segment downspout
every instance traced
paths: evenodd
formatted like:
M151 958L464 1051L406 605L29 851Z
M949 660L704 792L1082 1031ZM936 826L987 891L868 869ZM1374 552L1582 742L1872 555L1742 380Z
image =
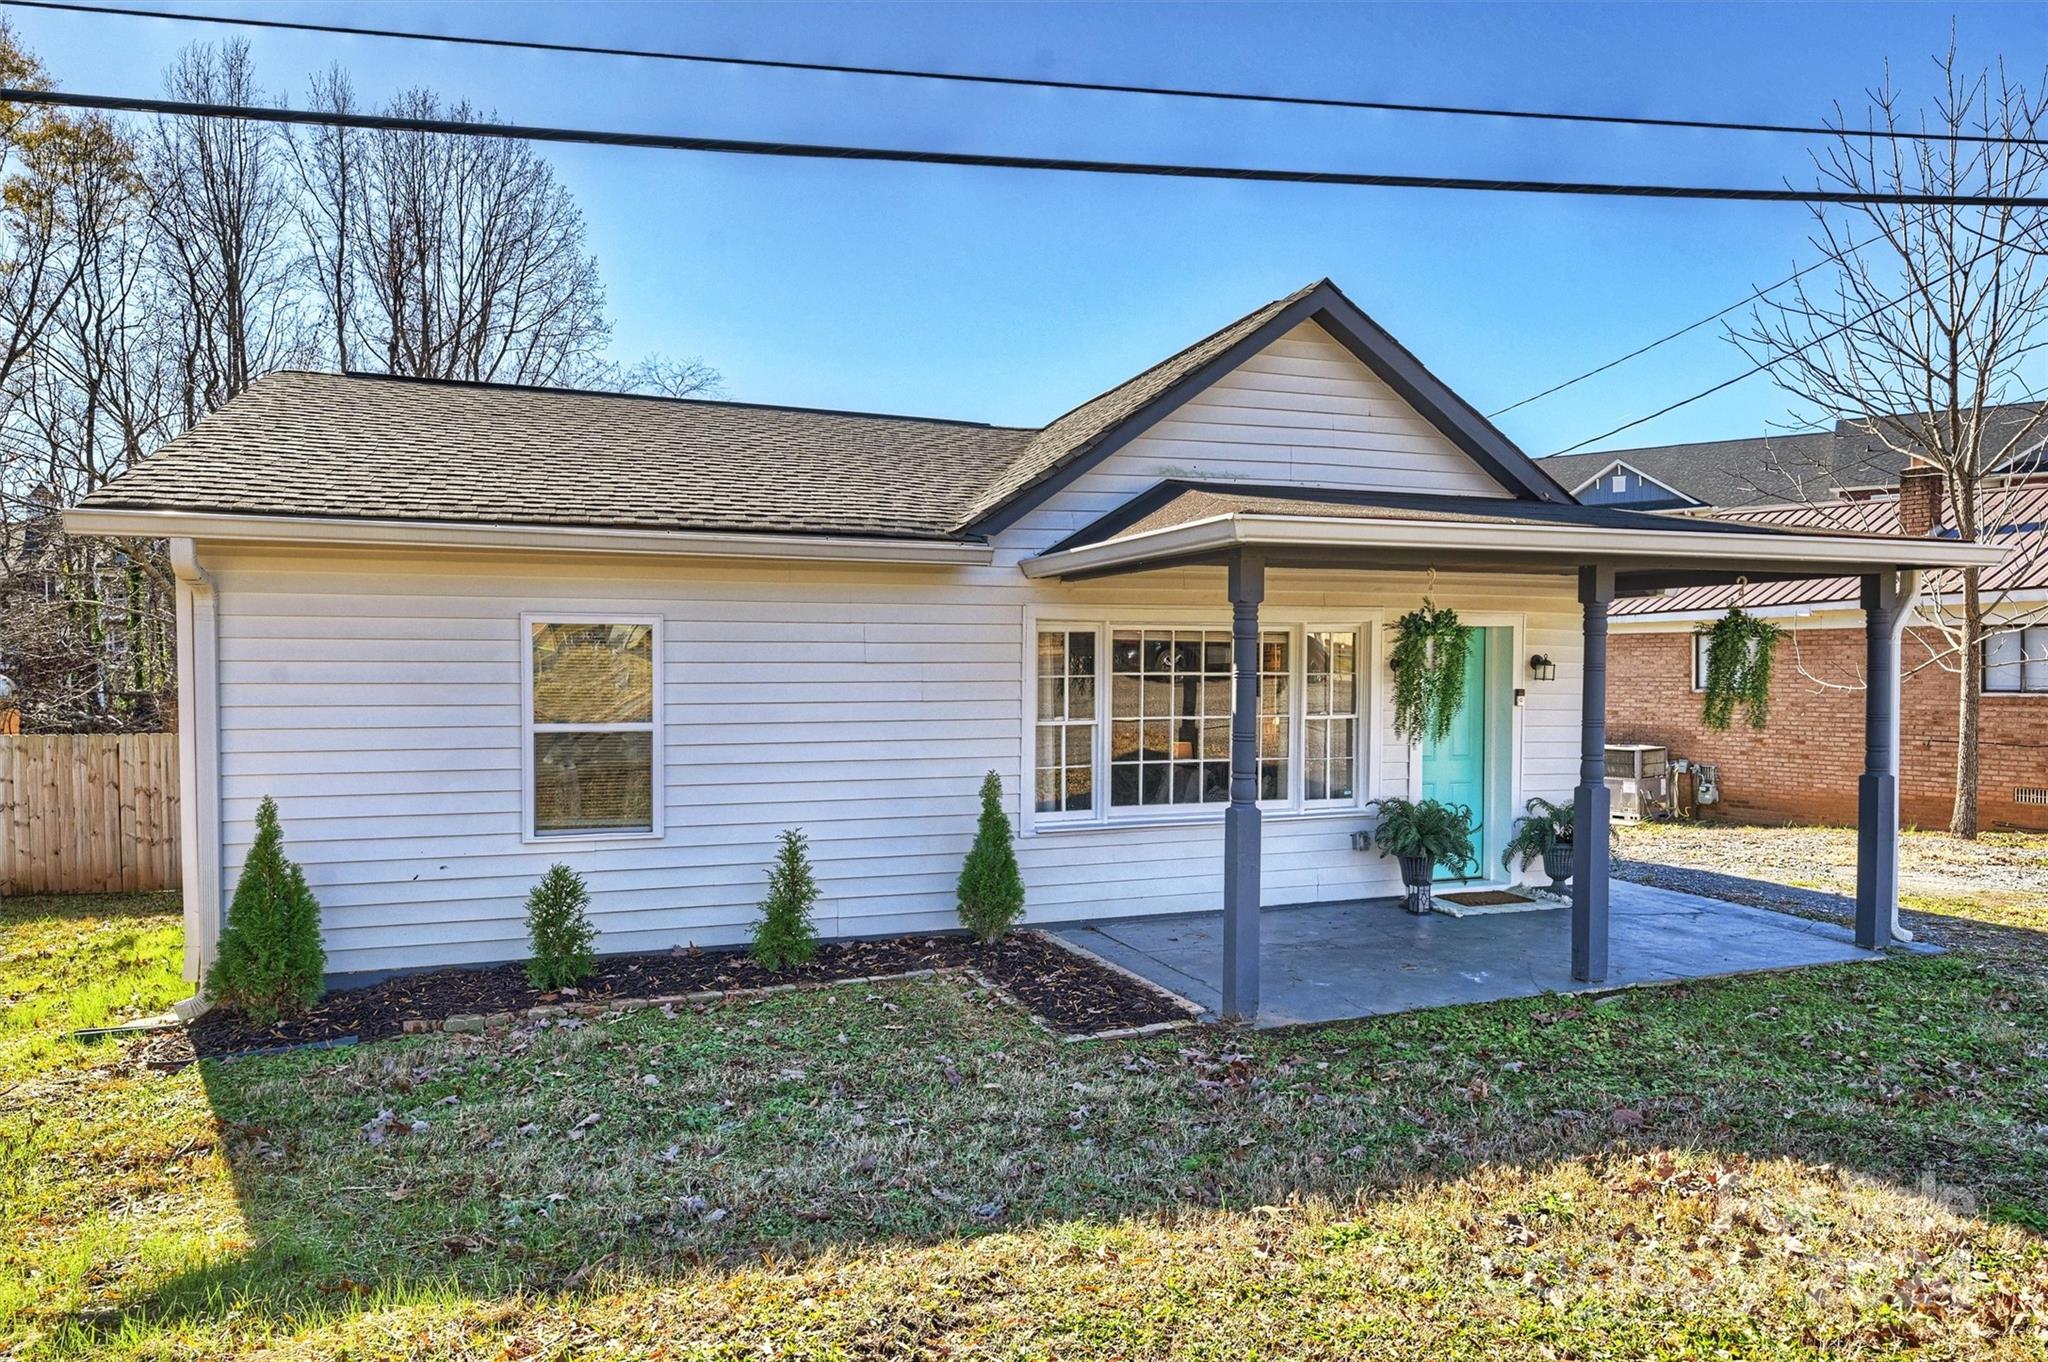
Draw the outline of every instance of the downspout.
M184 977L195 985L194 996L176 1006L180 1016L189 1019L204 1010L203 981L216 952L222 922L219 757L219 691L217 592L214 580L198 560L193 539L175 537L169 541L170 561L176 583L176 604L181 863L185 930Z
M1890 644L1894 656L1900 658L1900 703L1893 707L1891 746L1902 771L1904 753L1901 745L1900 716L1903 711L1903 679L1904 635L1918 609L1920 595L1924 582L1924 575L1919 569L1902 569L1899 574L1899 607L1892 622ZM1896 911L1893 917L1892 936L1895 941L1909 945L1915 940L1914 934L1903 926ZM1896 809L1892 825L1899 826Z

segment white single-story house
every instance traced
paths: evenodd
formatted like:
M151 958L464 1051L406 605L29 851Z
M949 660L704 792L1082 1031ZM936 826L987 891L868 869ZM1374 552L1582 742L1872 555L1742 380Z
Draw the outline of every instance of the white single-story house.
M1376 796L1441 795L1474 808L1485 840L1476 874L1499 876L1501 842L1528 796L1578 801L1581 826L1605 827L1603 706L1606 611L1614 597L1720 581L1859 575L1873 619L1861 941L1887 941L1894 912L1897 618L1918 570L1997 560L1985 546L1697 520L1581 504L1325 280L1268 304L1040 428L363 375L275 372L69 513L74 533L169 537L177 578L188 973L201 977L265 795L322 904L329 968L339 977L522 957L524 894L555 860L588 877L603 950L739 943L747 937L779 830L806 830L821 886L820 932L845 937L950 928L983 773L996 770L1011 796L1031 922L1224 908L1225 1013L1256 1011L1259 907L1396 894L1396 865L1353 844ZM1467 704L1445 742L1418 746L1393 737L1383 627L1430 595L1477 631ZM1580 837L1573 923L1575 977L1606 975L1606 838Z

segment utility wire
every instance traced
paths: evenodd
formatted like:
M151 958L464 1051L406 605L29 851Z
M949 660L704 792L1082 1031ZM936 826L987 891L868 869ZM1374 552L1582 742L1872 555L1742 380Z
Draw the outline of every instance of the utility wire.
M737 56L628 47L592 45L200 13L56 0L0 0L15 7L334 35L417 41L493 48L966 84L1319 108L1600 125L1831 137L1843 135L1889 140L2048 145L2048 138L2018 137L1987 133L1919 132L1889 128L1859 129L1752 121L1639 116L1390 101L1047 78Z
M85 109L389 131L475 136L514 140L789 158L971 167L1202 180L1686 200L2048 208L2048 197L1884 192L1526 180L1178 164L797 143L299 109L0 87L0 101Z
M1753 290L1750 295L1707 316L1690 323L1607 362L1487 414L1490 420L1569 388L1649 352L1753 303L1824 266L1837 263L1836 257L1827 257L1802 268L1773 284ZM1870 237L1843 248L1842 255L1853 254L1878 238Z
M1547 458L1568 454L1661 417L1726 389L1766 371L1869 321L1908 298L1915 291L1910 288L1895 297L1887 299L1859 315L1778 355L1755 363L1745 371L1650 413L1556 451ZM1971 259L1951 268L1931 283L1937 283L1972 265L1988 253L1988 248Z

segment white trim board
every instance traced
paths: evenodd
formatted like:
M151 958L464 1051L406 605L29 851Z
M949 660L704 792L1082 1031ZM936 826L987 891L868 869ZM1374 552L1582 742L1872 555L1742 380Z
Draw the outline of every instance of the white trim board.
M143 510L79 508L64 512L65 529L70 534L151 537L173 536L212 541L401 547L411 549L495 549L596 552L656 556L699 556L793 560L847 560L925 564L985 565L993 561L993 548L983 543L876 537L548 526L366 518L235 515Z

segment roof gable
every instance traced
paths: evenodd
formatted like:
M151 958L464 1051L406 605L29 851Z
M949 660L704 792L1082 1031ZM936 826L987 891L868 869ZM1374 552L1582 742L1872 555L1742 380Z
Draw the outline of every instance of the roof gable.
M1568 489L1576 496L1581 496L1597 483L1619 471L1633 474L1642 481L1661 489L1682 503L1696 505L1700 504L1697 499L1683 492L1624 459L1612 459L1595 473L1578 481Z
M1262 307L1069 412L1038 432L1014 463L988 488L959 528L982 534L998 532L1305 321L1317 324L1511 494L1522 499L1568 503L1573 499L1533 461L1325 279Z

